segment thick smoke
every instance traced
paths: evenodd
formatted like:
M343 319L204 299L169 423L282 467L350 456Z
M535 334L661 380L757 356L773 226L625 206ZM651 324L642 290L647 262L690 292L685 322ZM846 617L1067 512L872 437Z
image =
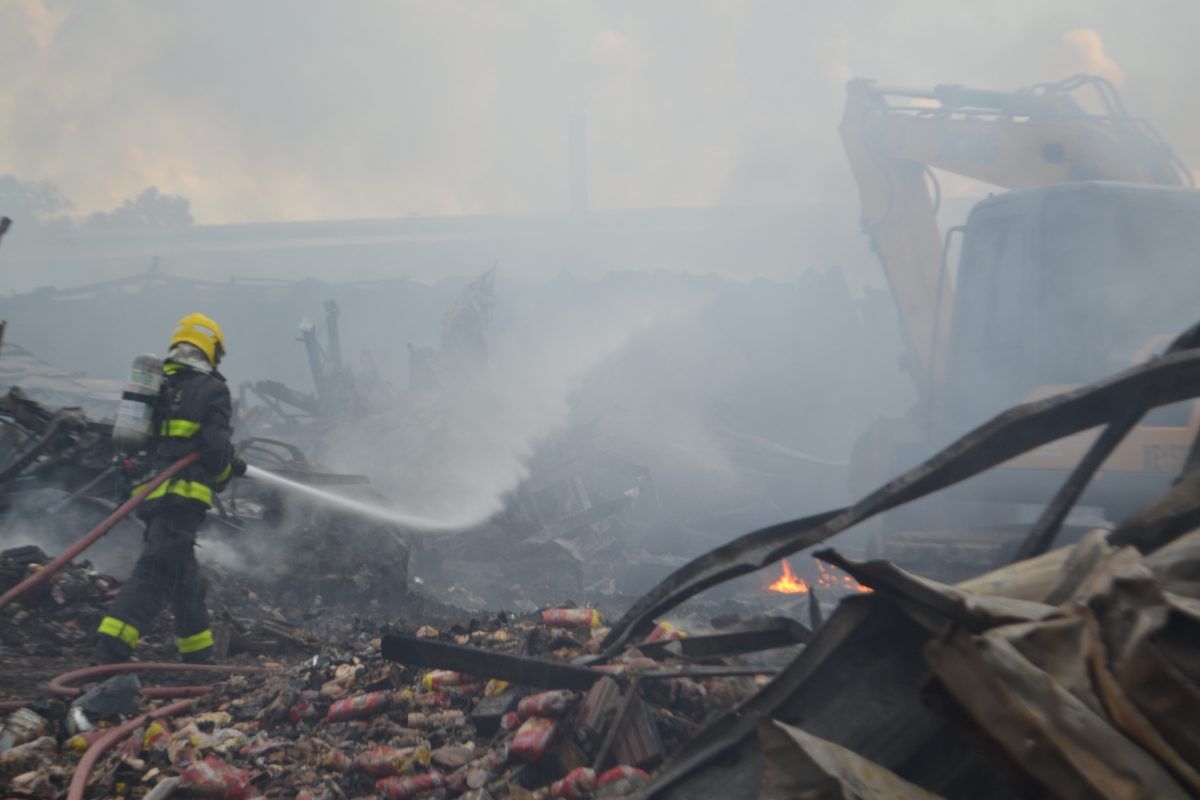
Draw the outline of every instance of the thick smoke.
M211 0L179 3L25 0L0 5L0 107L7 121L0 133L0 173L55 181L83 214L111 208L149 186L190 199L198 222L216 222L557 210L566 203L564 121L573 110L588 114L593 208L810 202L853 192L835 131L846 79L857 76L910 86L959 83L990 88L1016 88L1086 70L1119 82L1134 113L1153 120L1191 163L1200 163L1194 129L1192 35L1200 24L1200 5L1166 0L1132 5L1026 0L867 2L848 5L751 1L700 5L682 0L663 2L356 3Z
M528 475L528 464L535 447L568 423L573 392L605 361L657 326L694 311L703 301L698 297L621 296L604 298L582 292L561 303L526 307L520 317L510 319L486 360L459 367L446 376L436 398L407 399L401 408L344 426L329 456L342 469L369 474L375 486L405 512L463 527L480 524L503 507L505 497Z

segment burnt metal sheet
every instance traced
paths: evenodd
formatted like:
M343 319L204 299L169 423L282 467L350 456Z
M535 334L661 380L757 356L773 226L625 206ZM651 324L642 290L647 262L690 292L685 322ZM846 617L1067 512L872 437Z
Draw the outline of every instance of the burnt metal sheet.
M387 659L411 666L452 670L480 677L502 679L518 685L557 689L587 690L607 673L585 667L520 656L454 644L402 634L389 634L382 637L381 654Z
M919 685L926 671L921 652L931 635L879 595L857 595L842 602L806 648L779 677L736 709L714 722L665 763L638 799L696 800L716 796L737 800L756 799L763 761L755 733L758 721L771 717L851 750L927 790L951 798L993 799L1011 796L1011 790L946 721L920 701ZM710 787L720 783L730 794L710 794Z
M645 655L656 659L672 655L693 659L744 654L797 645L808 641L812 634L808 628L792 618L774 616L751 621L726 632L639 644L638 649Z
M686 564L642 597L614 626L604 642L605 654L615 653L638 634L648 632L655 618L709 587L762 568L796 552L812 546L875 515L961 481L1052 441L1125 417L1134 407L1145 410L1200 395L1200 353L1188 350L1143 364L1091 385L1009 409L963 437L912 470L885 485L852 506L774 525L745 535Z
M1050 796L1111 798L1142 797L1183 800L1189 795L1156 760L1113 728L1085 702L1027 660L1007 638L996 631L979 637L959 630L944 640L930 644L926 658L939 680L983 730L1006 750L1013 762L1044 787Z
M915 606L931 615L939 629L950 622L978 632L1000 625L1042 619L1054 613L1055 607L1041 603L969 592L911 573L886 561L859 561L847 558L832 548L815 552L813 556L835 566L848 573L860 583L877 591L906 609Z
M765 759L764 774L758 800L790 800L817 795L832 798L830 782L838 788L837 797L858 800L894 800L899 797L908 800L942 800L939 796L926 791L852 751L775 720L761 720L759 726L759 736Z

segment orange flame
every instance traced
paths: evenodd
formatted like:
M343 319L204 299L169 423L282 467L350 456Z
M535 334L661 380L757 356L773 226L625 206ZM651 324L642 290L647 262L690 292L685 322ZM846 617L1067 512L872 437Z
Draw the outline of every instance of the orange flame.
M786 559L781 562L784 575L766 588L771 591L788 594L796 594L807 593L809 590L807 583L801 578L797 578L792 571Z

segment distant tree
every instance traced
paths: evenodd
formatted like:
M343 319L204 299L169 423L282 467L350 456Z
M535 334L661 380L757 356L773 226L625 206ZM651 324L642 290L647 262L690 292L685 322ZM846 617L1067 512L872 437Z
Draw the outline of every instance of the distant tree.
M70 221L61 213L70 209L73 205L58 189L54 184L48 181L35 182L22 180L11 174L0 175L0 216L9 216L18 228L33 227L40 227L44 228L70 226Z
M181 196L161 194L156 187L151 186L142 191L136 198L126 199L119 207L107 212L96 212L88 216L84 224L89 227L98 228L146 228L167 229L187 227L194 223L190 210L190 200Z

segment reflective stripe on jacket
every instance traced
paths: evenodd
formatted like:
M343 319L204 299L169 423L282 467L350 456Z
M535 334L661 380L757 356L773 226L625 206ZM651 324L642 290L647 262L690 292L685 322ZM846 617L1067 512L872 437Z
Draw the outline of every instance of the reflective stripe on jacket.
M224 379L216 370L208 373L169 360L164 366L164 379L155 426L158 435L151 442L148 476L156 475L186 455L199 451L202 458L149 494L139 513L144 517L152 515L163 507L182 503L212 507L214 491L219 491L230 478L233 452L231 442L231 397Z

